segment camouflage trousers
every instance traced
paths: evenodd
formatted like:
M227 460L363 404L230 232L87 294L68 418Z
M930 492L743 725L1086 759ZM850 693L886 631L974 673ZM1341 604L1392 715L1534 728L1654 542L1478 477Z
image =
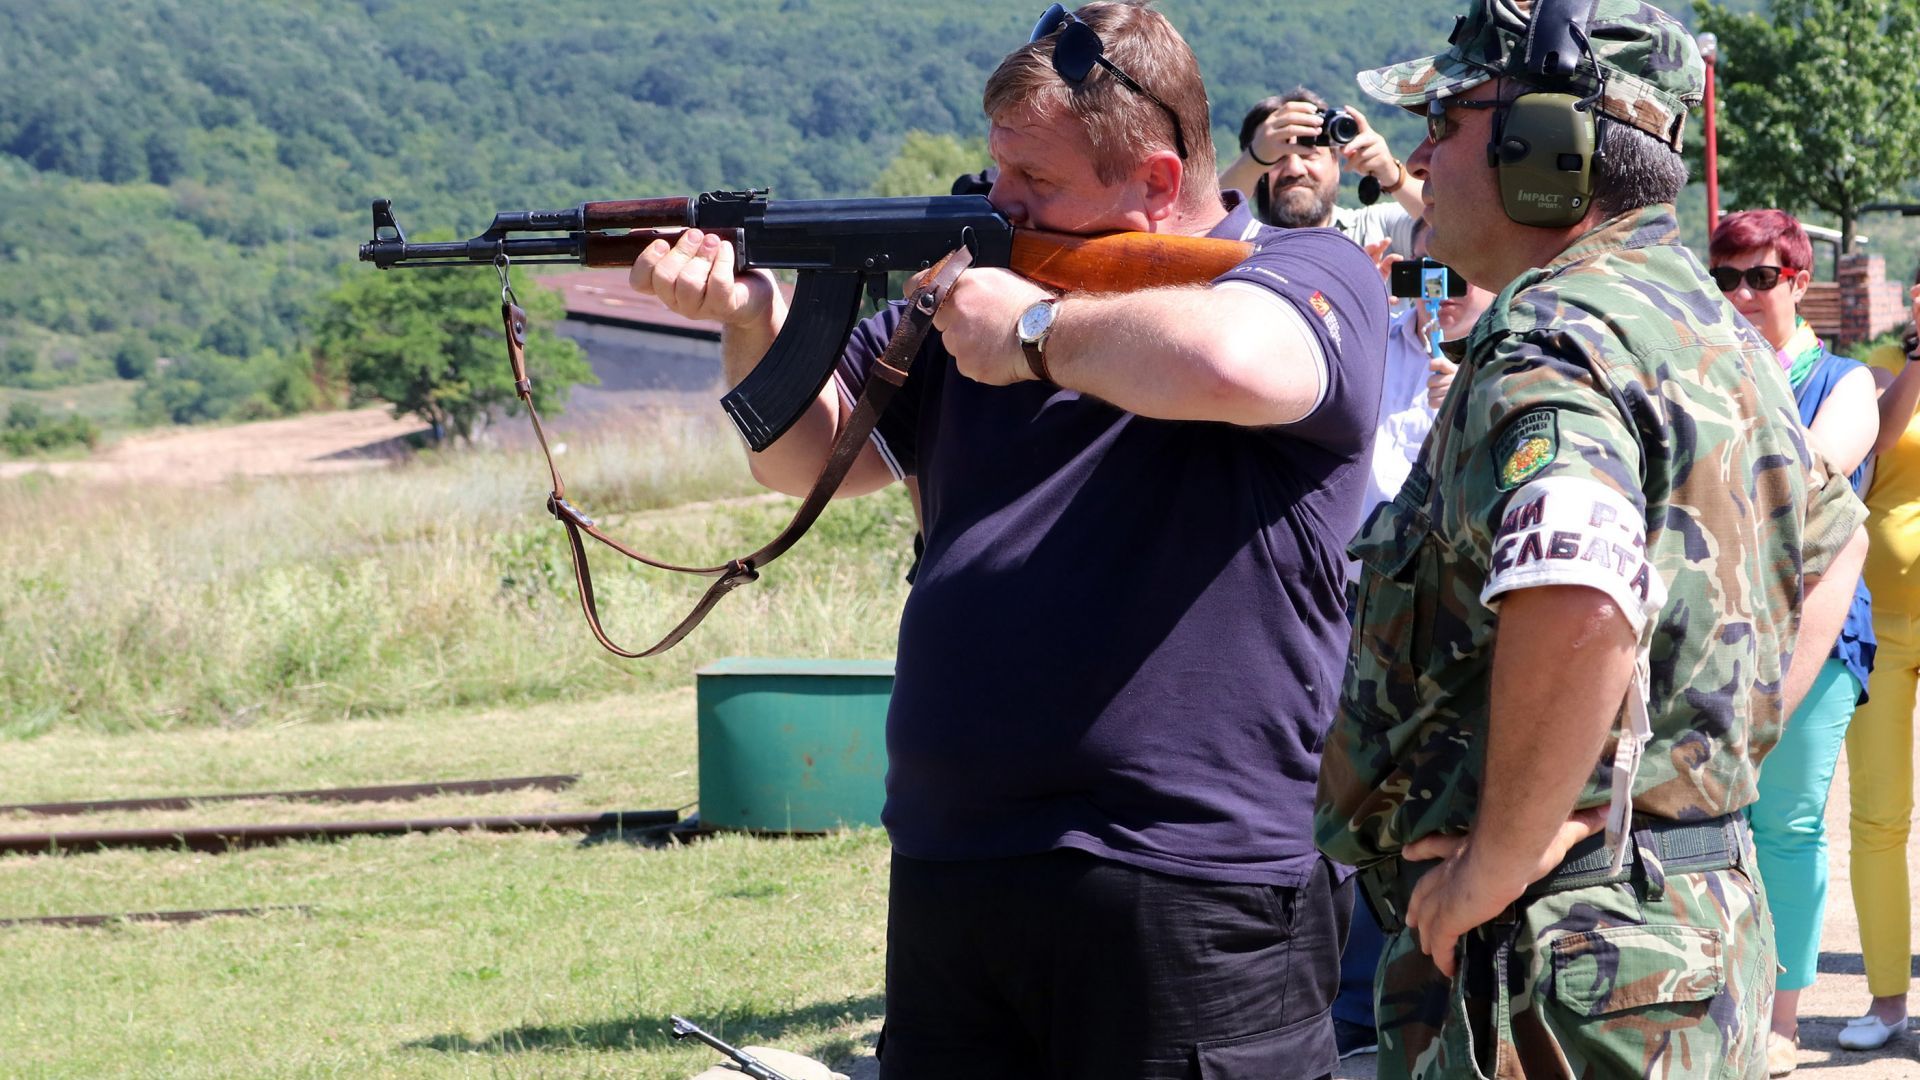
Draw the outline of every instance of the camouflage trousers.
M1741 867L1667 876L1651 861L1632 883L1592 886L1528 900L1463 938L1456 979L1446 980L1406 930L1390 936L1375 979L1380 1079L1458 1080L1462 1078L1616 1080L1620 1078L1765 1078L1765 1045L1776 971L1772 924L1757 877ZM1742 867L1754 865L1749 840Z

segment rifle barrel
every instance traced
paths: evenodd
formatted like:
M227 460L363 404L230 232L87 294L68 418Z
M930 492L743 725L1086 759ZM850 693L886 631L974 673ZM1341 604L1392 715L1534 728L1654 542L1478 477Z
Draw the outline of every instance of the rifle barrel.
M589 233L571 233L564 236L482 236L463 241L435 242L415 242L402 239L379 239L360 245L360 259L385 269L397 266L491 264L499 254L505 254L514 264L563 263L579 264Z

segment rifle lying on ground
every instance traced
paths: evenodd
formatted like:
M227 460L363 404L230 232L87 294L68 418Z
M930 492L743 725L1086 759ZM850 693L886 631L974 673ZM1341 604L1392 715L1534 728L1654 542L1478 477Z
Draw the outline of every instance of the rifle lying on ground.
M742 1072L754 1080L789 1080L786 1076L749 1054L721 1040L680 1016L674 1015L670 1017L672 1037L677 1041L692 1037L725 1055Z
M903 319L873 371L817 480L792 521L774 540L752 554L712 567L683 567L643 556L607 536L567 500L550 452L546 455L554 487L547 508L568 527L583 611L602 646L631 659L661 653L682 639L728 591L757 578L759 569L790 548L824 510L910 366L952 284L967 267L1004 267L1055 291L1106 293L1209 282L1248 256L1250 245L1228 240L1136 233L1080 236L1016 228L981 195L772 202L764 190L708 192L697 196L586 203L570 210L500 212L486 231L470 240L420 244L407 240L386 199L373 202L373 240L360 248L360 259L382 268L491 263L500 272L503 321L517 388L545 451L546 439L533 403L524 361L525 318L507 281L512 263L628 266L654 239L674 240L685 227L717 232L735 247L736 267L800 271L786 321L767 354L747 377L722 398L722 406L753 451L764 451L807 411L832 374L859 313L862 295L884 296L889 271L918 272ZM633 653L614 645L599 625L581 532L648 566L716 579L693 611L653 647Z

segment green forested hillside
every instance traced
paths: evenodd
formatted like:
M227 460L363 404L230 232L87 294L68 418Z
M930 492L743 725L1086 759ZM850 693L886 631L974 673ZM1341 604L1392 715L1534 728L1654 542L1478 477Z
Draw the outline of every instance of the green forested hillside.
M1 384L41 386L144 371L155 355L284 356L298 349L302 312L353 256L372 196L391 195L409 227L477 231L495 209L745 185L770 186L780 198L865 192L911 130L980 135L979 92L986 73L1031 27L1036 0L937 5L857 0L642 0L638 3L368 0L0 0L0 207ZM1355 69L1418 54L1438 43L1456 5L1426 0L1326 1L1167 0L1162 6L1192 41L1210 82L1217 147L1230 153L1239 116L1256 98L1299 81L1350 99ZM1415 137L1409 120L1372 111L1403 147Z
M372 196L392 195L410 226L477 230L494 209L727 186L768 185L781 197L809 197L864 192L912 129L978 135L980 84L998 58L1024 38L1037 9L1032 1L942 5L793 0L506 3L367 0L357 3L244 0L5 0L0 20L9 55L0 82L0 314L9 319L12 383L72 381L111 373L118 352L123 373L137 373L149 357L203 349L238 357L296 345L300 311L354 252ZM1325 6L1188 0L1165 5L1196 45L1211 81L1223 147L1246 104L1293 80L1346 91L1356 66L1417 51L1447 18L1437 5L1407 1Z

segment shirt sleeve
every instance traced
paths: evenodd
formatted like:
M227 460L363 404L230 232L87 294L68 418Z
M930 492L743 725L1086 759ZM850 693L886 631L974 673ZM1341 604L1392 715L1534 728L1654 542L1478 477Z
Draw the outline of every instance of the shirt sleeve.
M1832 561L1866 519L1867 511L1853 489L1848 477L1835 472L1827 460L1809 445L1813 460L1807 492L1807 516L1803 532L1802 568L1805 575L1815 576L1824 574Z
M1366 253L1332 229L1265 230L1248 258L1214 281L1216 287L1254 286L1282 298L1303 325L1323 360L1325 381L1317 405L1305 416L1281 428L1288 436L1305 439L1343 453L1364 452L1378 417L1386 341L1387 306L1384 285Z
M1382 231L1389 240L1389 252L1407 259L1413 258L1412 247L1412 237L1414 217L1391 196L1385 196L1385 201L1367 209L1377 213Z
M1489 362L1480 365L1465 405L1464 453L1468 454L1461 493L1471 534L1482 541L1487 577L1481 600L1491 608L1509 591L1548 585L1576 585L1595 589L1611 597L1638 634L1665 603L1666 584L1647 556L1646 502L1640 476L1642 454L1637 435L1617 405L1595 380L1604 378L1569 335L1548 333L1503 339Z

